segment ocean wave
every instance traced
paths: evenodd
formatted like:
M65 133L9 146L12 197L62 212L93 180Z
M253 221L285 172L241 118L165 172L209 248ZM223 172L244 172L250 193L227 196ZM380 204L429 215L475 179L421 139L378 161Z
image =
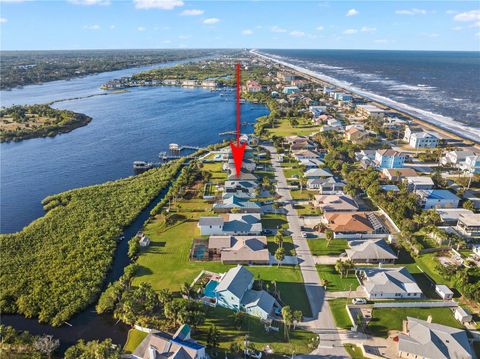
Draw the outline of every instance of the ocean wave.
M399 102L391 98L377 94L361 88L349 82L335 78L329 75L309 69L304 61L302 66L297 65L300 61L279 56L273 56L255 51L256 54L267 58L283 65L288 66L336 86L346 89L351 92L369 99L383 104L397 110L407 113L433 125L477 142L480 142L480 128L467 125L457 121L451 117L446 116L426 110L404 103ZM427 90L434 90L428 87L422 86L418 83L414 88L421 93ZM402 85L397 83L398 86Z

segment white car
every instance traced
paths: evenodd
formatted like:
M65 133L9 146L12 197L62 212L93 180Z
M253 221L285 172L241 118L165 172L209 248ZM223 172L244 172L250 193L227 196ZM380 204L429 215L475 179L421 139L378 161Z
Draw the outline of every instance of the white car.
M303 231L302 230L301 235L303 238L307 238L308 236L309 235L305 232Z
M356 305L363 304L367 304L367 300L364 298L356 298L352 299L352 304Z

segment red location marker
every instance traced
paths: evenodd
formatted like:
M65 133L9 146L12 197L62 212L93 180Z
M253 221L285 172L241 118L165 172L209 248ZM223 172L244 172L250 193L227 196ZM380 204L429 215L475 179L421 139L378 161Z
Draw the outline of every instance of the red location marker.
M240 123L241 125L240 116L240 64L237 64L236 67L236 122L237 125L236 130L236 144L231 141L230 144L231 149L235 165L236 171L236 176L239 177L240 175L244 154L245 146L246 148L246 143L240 143Z

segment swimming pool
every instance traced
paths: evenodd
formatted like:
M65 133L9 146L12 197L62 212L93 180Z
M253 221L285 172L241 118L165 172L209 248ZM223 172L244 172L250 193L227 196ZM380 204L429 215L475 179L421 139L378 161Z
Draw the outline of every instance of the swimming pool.
M193 258L198 259L202 259L206 256L205 255L207 249L205 245L199 244L194 248Z
M204 291L204 295L207 297L212 298L216 298L215 294L215 290L219 283L219 282L212 280L210 280L205 287Z

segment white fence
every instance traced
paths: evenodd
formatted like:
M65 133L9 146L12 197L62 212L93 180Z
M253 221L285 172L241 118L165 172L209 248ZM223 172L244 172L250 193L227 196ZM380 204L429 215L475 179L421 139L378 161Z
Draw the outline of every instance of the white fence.
M161 331L154 329L142 327L138 325L134 325L134 328L140 331L147 333L158 333Z
M389 234L388 233L374 234L354 234L338 233L334 233L334 238L337 239L366 239L364 240L371 239L379 239L388 238Z
M401 302L395 301L397 302L387 302L381 303L377 302L373 304L373 308L428 308L449 307L453 308L458 307L458 303L454 301L429 301L407 302Z

